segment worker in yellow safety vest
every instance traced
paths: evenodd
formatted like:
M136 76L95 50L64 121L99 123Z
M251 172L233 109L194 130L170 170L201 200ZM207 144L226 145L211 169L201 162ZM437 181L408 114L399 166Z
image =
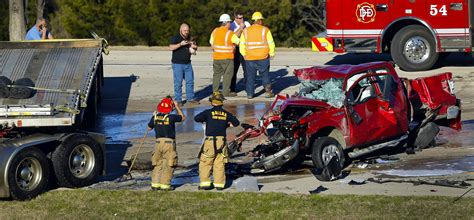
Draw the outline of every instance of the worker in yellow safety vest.
M254 22L250 27L246 28L240 38L239 49L241 54L244 56L247 70L246 89L248 99L253 99L255 88L255 79L258 70L262 77L262 81L265 91L265 97L269 98L273 97L271 82L269 76L270 61L268 57L273 58L275 54L275 44L271 33L268 27L263 26L263 17L262 13L257 11L253 13L251 18Z
M219 19L220 27L215 28L211 34L209 42L213 50L213 93L218 92L221 78L223 78L222 88L222 92L225 97L232 96L236 96L236 93L231 93L230 90L231 81L233 76L234 62L234 55L235 45L239 45L239 38L235 35L233 31L229 29L231 24L231 20L230 15L226 14L222 14Z

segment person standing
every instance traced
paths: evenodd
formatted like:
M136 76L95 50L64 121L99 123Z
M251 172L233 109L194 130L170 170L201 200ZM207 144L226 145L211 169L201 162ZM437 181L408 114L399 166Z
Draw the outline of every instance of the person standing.
M194 75L191 63L191 54L195 54L195 52L198 48L196 42L192 41L190 35L190 28L188 24L184 23L180 26L178 34L171 38L169 48L172 52L172 64L174 83L174 94L175 100L179 105L183 105L182 96L182 82L184 78L186 90L186 98L187 102L194 104L199 104L199 102L194 99Z
M176 141L175 143L176 136L175 127L175 123L184 121L186 118L182 112L178 104L170 98L165 98L158 104L157 109L153 114L148 124L148 131L154 129L155 131L156 143L154 152L152 156L152 166L153 166L151 186L152 190L172 190L171 185L171 181L174 170L177 164ZM170 114L174 108L176 108L177 114Z
M37 19L36 25L31 28L30 28L25 37L25 40L38 40L53 39L53 37L49 30L48 31L47 26L46 19L43 18Z
M245 81L246 75L246 69L244 57L243 57L240 52L239 47L237 44L234 54L234 66L233 75L230 86L230 96L236 96L237 94L236 83L237 85L237 75L240 65L242 65L244 81ZM242 12L238 11L234 11L234 21L231 23L230 30L234 31L234 32L239 39L242 33L245 28L250 26L250 22L244 21L244 17Z
M235 44L239 44L239 39L232 30L229 30L231 21L229 14L222 14L219 19L220 27L215 28L211 34L209 42L213 50L213 92L218 92L221 79L223 77L222 90L224 96L236 96L231 94L230 93L230 86L233 74L234 68L234 56Z
M240 43L239 45L240 53L244 56L247 70L246 86L247 98L252 99L254 95L255 85L255 78L258 71L262 77L262 81L265 91L265 97L269 98L273 97L271 82L269 76L270 61L269 56L273 59L275 55L275 44L271 33L268 27L263 26L263 17L262 13L257 11L252 14L252 19L254 22L250 27L243 30L243 33L240 38Z
M218 190L223 190L225 186L225 182L226 178L225 173L225 165L228 161L228 157L226 137L226 129L230 126L237 127L240 123L239 121L235 116L223 109L223 104L224 98L222 94L217 92L211 96L210 101L213 107L200 113L194 117L194 121L201 123L205 123L205 138L199 154L199 171L200 183L199 190L208 190L212 188L210 177L212 171L214 178L214 187Z

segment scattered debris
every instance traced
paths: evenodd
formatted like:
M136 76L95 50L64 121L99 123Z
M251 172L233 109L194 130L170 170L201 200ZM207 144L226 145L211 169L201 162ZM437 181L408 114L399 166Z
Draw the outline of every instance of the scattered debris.
M257 178L256 178L252 176L245 176L235 180L234 183L235 187L238 192L258 192L259 190L259 188Z
M320 193L328 190L329 189L325 187L321 185L319 186L315 189L311 191L308 192L311 194L318 194Z
M353 180L350 180L348 184L351 185L363 185L367 183L366 180L357 180L351 179Z
M386 183L392 183L390 182L397 183L411 183L416 186L417 185L431 185L448 187L459 188L467 188L472 185L464 181L452 180L443 179L433 180L427 180L415 179L417 180L409 179L396 179L380 178L374 179L376 178L368 178L367 181L381 184Z
M443 176L448 175L459 174L464 172L466 171L460 170L455 170L437 169L427 170L423 169L413 170L395 170L391 169L393 170L389 170L377 171L377 173L379 173L394 176L406 177L410 177L431 176Z

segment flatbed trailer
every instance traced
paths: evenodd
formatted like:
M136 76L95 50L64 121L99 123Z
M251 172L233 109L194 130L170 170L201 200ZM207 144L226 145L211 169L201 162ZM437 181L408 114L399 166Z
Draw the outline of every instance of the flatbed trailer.
M100 97L100 93L103 82L102 54L106 45L104 39L75 39L73 40L23 41L19 42L0 42L0 169L0 197L11 197L19 200L32 198L47 189L49 180L56 179L59 186L70 187L80 187L91 184L104 172L105 152L105 137L101 134L81 130L87 125L93 124L97 115L97 108ZM24 84L25 79L32 84ZM22 94L27 96L18 99Z

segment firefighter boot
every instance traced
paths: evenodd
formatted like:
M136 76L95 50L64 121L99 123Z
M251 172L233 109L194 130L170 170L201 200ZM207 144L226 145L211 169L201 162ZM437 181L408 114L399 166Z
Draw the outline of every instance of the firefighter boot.
M267 85L265 87L265 98L271 98L275 96L272 92L271 84Z

